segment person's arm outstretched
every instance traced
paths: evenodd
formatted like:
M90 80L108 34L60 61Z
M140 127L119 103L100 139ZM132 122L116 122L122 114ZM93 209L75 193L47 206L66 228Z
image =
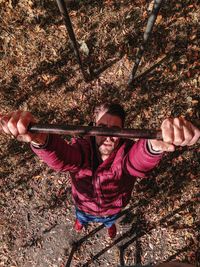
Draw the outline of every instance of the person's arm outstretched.
M53 135L49 135L41 133L34 134L29 132L28 129L29 124L37 121L30 112L24 111L15 111L17 112L12 112L6 115L0 115L0 131L16 138L17 140L31 143L31 147L34 152L46 163L53 169L57 171L65 171L74 170L78 167L84 164L84 162L87 158L84 154L89 151L89 147L85 146L85 150L83 151L80 145L77 143L70 145L59 136Z
M163 152L173 152L176 146L190 146L195 144L198 140L200 136L200 130L196 127L190 122L182 118L175 118L173 119L165 119L162 124L161 128L162 132L163 141L157 140L146 140L142 139L135 143L129 152L125 159L124 164L125 171L134 176L142 177L146 177L148 172L152 170L159 162L162 158Z

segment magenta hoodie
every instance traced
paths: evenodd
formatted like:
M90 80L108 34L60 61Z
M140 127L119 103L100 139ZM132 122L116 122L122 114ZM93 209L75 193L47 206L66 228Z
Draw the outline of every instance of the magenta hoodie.
M108 216L118 213L129 202L136 177L145 178L149 171L157 165L162 157L162 154L153 154L148 150L147 140L142 139L134 143L133 141L122 139L120 143L113 153L104 161L99 163L97 158L96 147L94 144L94 138L86 139L81 138L73 139L71 144L69 144L57 135L51 135L45 148L39 149L32 146L33 151L54 170L65 172L69 171L71 175L72 194L75 205L77 208L89 214L97 216Z

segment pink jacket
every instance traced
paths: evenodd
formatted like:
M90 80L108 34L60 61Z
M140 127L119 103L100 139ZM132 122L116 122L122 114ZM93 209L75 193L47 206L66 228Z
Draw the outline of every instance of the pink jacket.
M71 144L69 144L58 136L54 135L51 135L45 148L41 149L32 147L33 151L45 162L52 168L57 171L70 172L72 179L72 194L74 202L77 208L89 214L99 216L106 216L118 213L122 208L126 206L130 199L135 180L135 177L146 177L147 173L158 164L163 154L153 154L148 151L147 140L142 139L134 143L133 141L122 139L116 150L112 153L108 159L99 164L95 152L94 138L86 139L81 138L73 140Z

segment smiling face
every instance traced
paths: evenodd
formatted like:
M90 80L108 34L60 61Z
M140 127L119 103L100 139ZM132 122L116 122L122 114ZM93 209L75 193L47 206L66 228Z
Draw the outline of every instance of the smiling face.
M109 156L117 146L119 143L120 138L116 137L110 137L100 136L96 136L96 143L98 147L102 160L104 160L108 158ZM104 111L99 113L97 118L96 119L96 126L101 127L106 127L116 129L121 129L122 127L122 122L121 118L115 115L112 115Z

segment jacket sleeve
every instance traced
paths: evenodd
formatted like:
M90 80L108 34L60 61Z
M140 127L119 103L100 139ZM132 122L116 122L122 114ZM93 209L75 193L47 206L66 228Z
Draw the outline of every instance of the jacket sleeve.
M152 170L160 161L163 155L163 153L157 153L153 154L149 148L148 145L148 140L144 139L142 139L133 144L133 145L127 154L124 160L124 169L126 172L132 176L136 176L142 178L147 176L148 172Z
M85 157L84 155L84 151L81 145L77 142L71 143L73 144L69 144L64 140L56 135L50 135L49 138L48 143L42 148L37 148L31 145L32 150L34 151L36 155L38 155L40 159L45 162L48 166L57 171L75 171L78 167L82 165Z

